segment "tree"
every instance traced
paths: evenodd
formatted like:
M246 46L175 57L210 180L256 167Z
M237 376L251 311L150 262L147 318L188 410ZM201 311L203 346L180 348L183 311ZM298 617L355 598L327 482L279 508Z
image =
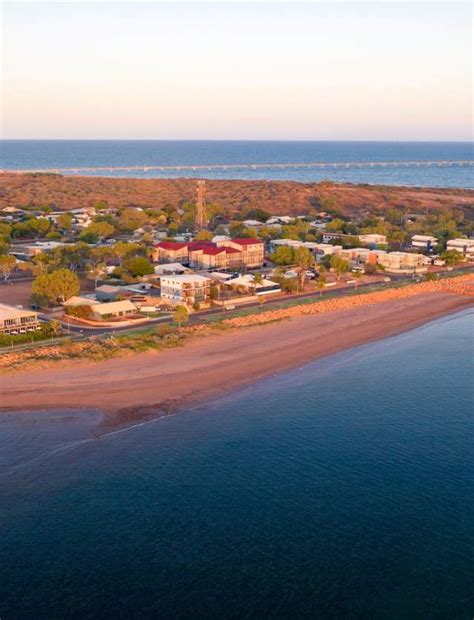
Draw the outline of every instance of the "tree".
M133 256L137 256L141 249L139 245L135 243L129 243L120 241L112 246L113 254L118 260L121 266L124 260Z
M362 272L358 271L355 271L353 275L355 279L355 290L357 290L358 284L360 279L362 275Z
M198 241L208 240L212 240L213 236L212 232L211 232L207 230L200 230L195 236L195 240Z
M146 215L143 211L129 207L123 209L120 213L118 223L119 229L127 232L131 232L141 227L147 223L148 219Z
M215 285L211 285L210 290L210 296L211 300L215 300L219 298L219 288L218 286L214 284Z
M258 272L254 274L253 279L254 284L262 284L263 280L264 279L262 274Z
M128 273L134 277L147 275L154 273L154 269L150 261L145 257L136 256L126 259L123 264L123 267Z
M54 319L52 320L51 320L49 324L51 330L51 334L53 338L61 334L62 331L62 327L60 321Z
M301 287L303 291L304 289L306 278L306 271L312 267L314 263L314 258L310 251L305 247L300 247L295 250L294 255L294 261L300 269L300 277Z
M316 285L320 293L320 296L322 296L322 292L326 285L326 278L324 275L320 275L316 282Z
M456 250L447 250L441 254L440 257L441 259L445 260L447 264L453 267L453 266L464 259L463 254L459 252Z
M40 303L47 302L51 304L63 303L72 296L77 295L80 290L80 284L78 276L72 271L67 269L59 269L48 274L44 274L37 277L32 284L32 292L34 300Z
M294 249L289 246L279 246L275 251L270 257L272 262L277 265L288 265L293 264L294 260Z
M328 232L342 232L344 226L344 222L342 219L336 218L326 224L325 230Z
M92 264L92 262L89 266L87 274L89 278L93 279L95 288L97 288L97 283L99 279L106 273L106 264L104 263Z
M375 263L369 262L365 262L363 268L364 268L364 272L368 275L372 275L372 274L376 273L377 269L377 264Z
M330 265L336 274L337 279L339 280L342 274L347 272L349 269L349 261L341 257L336 255L332 255L331 258Z
M178 327L181 327L181 325L189 320L189 312L185 305L178 305L175 309L173 313L173 318L174 322L178 324Z
M66 213L59 215L56 221L58 227L62 230L67 232L71 230L72 224L72 216L67 213Z
M105 221L99 221L97 222L92 222L80 235L80 239L88 243L96 243L98 240L107 238L112 236L114 232L114 226L109 223Z
M0 255L0 274L2 275L4 282L8 279L14 269L16 264L16 260L14 256L6 254L8 255Z

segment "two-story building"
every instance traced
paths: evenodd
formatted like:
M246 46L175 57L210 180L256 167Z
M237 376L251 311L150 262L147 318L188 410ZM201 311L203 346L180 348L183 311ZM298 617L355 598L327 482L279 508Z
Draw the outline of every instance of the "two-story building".
M12 335L23 334L34 331L40 328L40 324L37 313L33 311L16 308L16 307L4 304L0 304L0 334Z
M457 238L448 241L446 248L448 250L455 250L461 253L466 258L469 260L474 259L474 239L461 238Z

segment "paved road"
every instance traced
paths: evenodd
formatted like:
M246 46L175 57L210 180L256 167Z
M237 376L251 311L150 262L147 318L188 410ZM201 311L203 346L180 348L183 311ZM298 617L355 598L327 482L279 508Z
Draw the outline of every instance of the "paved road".
M61 321L67 333L75 334L102 335L114 333L121 333L131 331L135 331L141 328L146 328L164 323L171 323L173 319L169 316L166 316L154 319L140 325L120 327L89 327L70 324L66 321ZM315 291L286 295L275 297L267 302L264 307L266 308L272 305L286 301L292 301L300 299L319 298L321 295L320 291ZM211 316L220 315L224 315L225 311L220 308L214 308L208 310L192 313L188 324L192 325L202 323L203 319ZM354 284L335 289L330 288L322 291L322 296L341 297L354 290ZM403 281L408 282L414 279L412 276L390 274L390 278L392 282ZM258 300L243 304L239 304L236 308L237 310L260 307ZM358 290L383 284L381 280L358 284ZM464 272L473 270L473 266L467 266L455 270L452 275L461 274ZM45 320L48 318L45 314L40 316Z

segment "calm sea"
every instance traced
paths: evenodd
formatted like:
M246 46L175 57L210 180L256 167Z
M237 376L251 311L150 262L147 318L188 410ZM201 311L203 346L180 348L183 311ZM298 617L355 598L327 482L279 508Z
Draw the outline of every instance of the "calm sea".
M0 610L1 618L282 618L471 620L474 612L474 504L472 311L433 322L412 332L344 352L263 382L193 411L94 438L98 415L94 412L21 413L0 415L1 568Z
M342 142L223 141L125 141L121 140L91 141L68 140L64 141L0 141L0 164L2 169L35 169L99 167L154 166L211 166L211 168L174 170L106 170L71 173L76 174L98 174L102 176L141 177L191 177L295 180L309 182L327 179L359 183L473 188L473 143ZM324 164L318 167L300 168L251 167L264 164L312 163ZM228 168L213 169L212 165L228 165ZM431 165L419 165L427 161ZM247 167L232 167L243 164Z

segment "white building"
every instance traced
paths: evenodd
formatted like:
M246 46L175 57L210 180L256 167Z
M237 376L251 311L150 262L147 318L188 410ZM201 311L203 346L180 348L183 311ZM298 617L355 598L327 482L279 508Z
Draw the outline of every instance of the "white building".
M281 292L281 286L274 281L263 278L260 283L255 283L254 275L248 274L239 276L238 278L232 278L225 283L233 288L242 288L259 296Z
M40 328L37 313L33 311L16 308L16 307L4 304L0 304L0 334L16 335L34 331Z
M379 234L374 234L366 234L358 235L359 240L363 243L379 245L377 244L385 244L387 243L387 239L385 235Z
M455 250L463 254L466 258L470 259L474 259L474 239L458 238L447 241L447 250Z
M182 303L191 306L197 302L204 302L210 300L210 293L211 279L197 274L184 274L182 275L176 275L162 276L160 281L161 283L161 297L178 303Z
M411 245L416 248L420 248L424 250L431 250L433 246L437 245L438 239L432 236L426 235L413 235L411 241Z

